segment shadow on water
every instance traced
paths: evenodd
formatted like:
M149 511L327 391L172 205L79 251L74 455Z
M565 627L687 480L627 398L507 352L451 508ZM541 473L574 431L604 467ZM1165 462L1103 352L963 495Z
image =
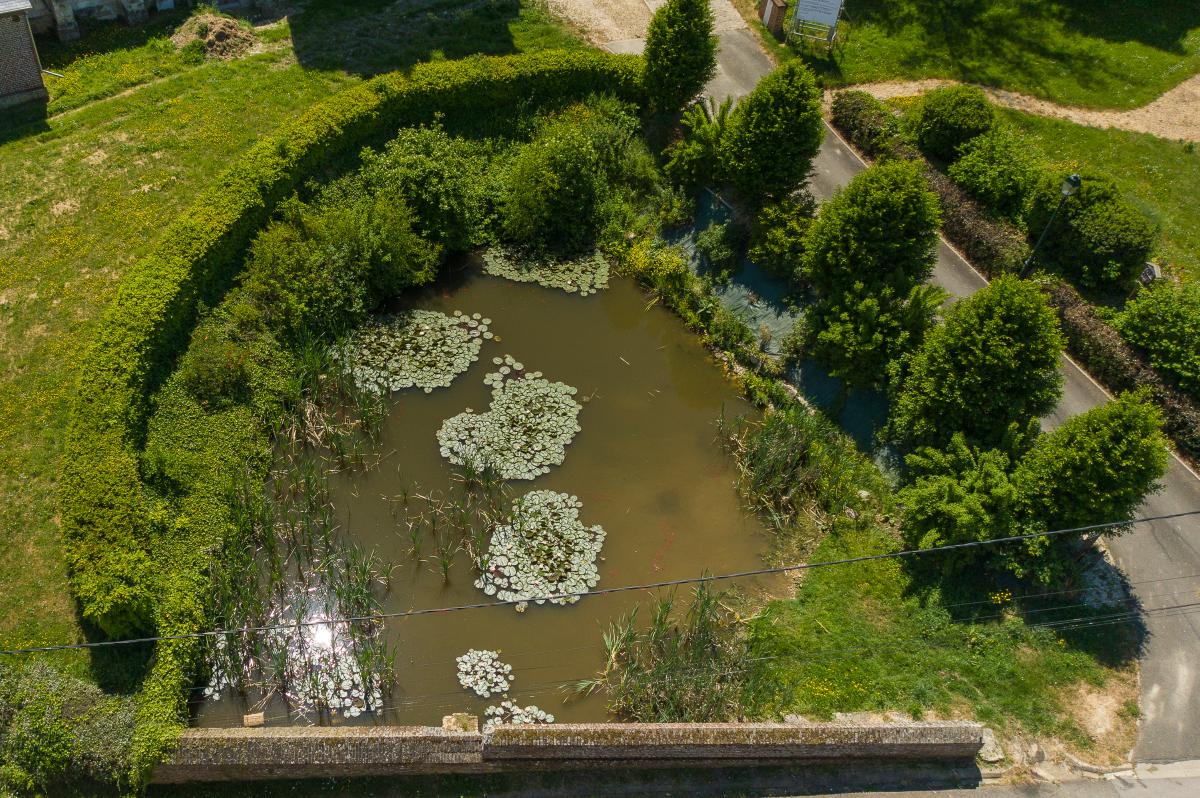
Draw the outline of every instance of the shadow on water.
M665 234L666 240L686 253L691 269L700 276L712 278L714 292L724 306L759 336L764 352L782 358L782 343L802 316L810 298L791 294L786 283L745 257L735 273L716 275L697 250L696 233L713 225L727 222L733 217L729 208L709 192L704 192L699 200L694 226L674 229ZM899 458L889 447L879 445L878 439L889 412L889 403L885 392L878 390L848 390L842 380L833 376L817 362L807 358L789 368L786 378L805 398L839 424L863 451L870 453L884 471L893 471Z

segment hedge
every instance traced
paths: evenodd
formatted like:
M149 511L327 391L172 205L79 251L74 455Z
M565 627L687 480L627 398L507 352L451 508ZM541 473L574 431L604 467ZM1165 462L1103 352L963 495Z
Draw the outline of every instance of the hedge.
M394 73L376 77L321 102L251 149L186 211L166 228L154 248L125 274L82 363L62 465L59 500L71 584L83 618L114 638L156 629L161 633L188 633L203 623L200 597L205 589L202 573L173 573L154 560L155 536L169 540L173 530L161 528L161 516L144 494L138 455L145 439L150 395L166 379L193 326L199 302L217 299L237 274L246 245L277 204L325 166L351 156L400 127L430 122L439 114L487 120L533 104L546 104L603 92L641 103L641 59L592 51L547 51L528 55L488 57L418 65L406 76ZM182 700L196 649L193 639L160 644L139 701L139 740L135 742L135 762L146 768L165 752L178 731Z
M942 229L947 238L964 253L970 262L990 278L1006 273L1018 272L1029 252L1026 238L1015 226L993 219L985 208L940 171L927 162L918 150L901 137L899 122L886 105L863 91L843 91L835 95L832 104L832 123L856 147L868 156L879 159L904 159L920 161L931 186L939 197L943 211Z
M1193 461L1200 461L1200 404L1164 379L1162 375L1149 364L1140 353L1126 343L1071 286L1059 280L1051 280L1041 285L1052 307L1057 311L1066 340L1068 352L1084 366L1091 375L1112 392L1128 391L1143 387L1148 388L1153 399L1162 411L1165 431L1183 454Z

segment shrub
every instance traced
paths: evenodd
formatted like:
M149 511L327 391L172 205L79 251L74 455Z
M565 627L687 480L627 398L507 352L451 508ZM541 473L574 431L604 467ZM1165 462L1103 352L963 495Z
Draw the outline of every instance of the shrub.
M906 457L907 467L916 475L913 483L898 492L896 501L904 507L902 527L906 547L923 549L1002 538L1022 534L1024 507L1021 494L1010 478L1013 463L1009 453L999 449L980 449L970 446L961 433L955 433L945 450L922 448ZM961 571L983 562L994 562L995 549L965 548L940 554L935 566L941 569Z
M947 170L951 179L998 217L1019 224L1026 201L1038 178L1038 166L1029 147L1011 127L998 126L985 133L967 141L959 148L960 156Z
M674 115L701 92L716 71L717 38L713 35L714 17L707 0L669 0L652 16L646 36L644 84L650 107L661 113Z
M249 372L247 364L249 354L245 346L238 341L203 337L196 340L181 360L179 369L180 379L188 391L206 408L217 409L224 405L244 398L248 388Z
M1001 275L1019 273L1030 250L1024 234L1011 224L991 218L986 210L941 172L929 166L925 173L930 185L939 198L942 211L942 230L947 239L960 249L972 265L991 279Z
M1144 392L1124 393L1106 404L1069 419L1066 423L1037 440L1012 477L1029 506L1029 518L1048 529L1065 529L1132 519L1136 510L1166 472L1168 455L1160 415ZM1063 562L1065 539L1059 538L1028 542L1027 550L1032 557L1031 572L1045 584L1062 575L1070 566ZM1103 534L1114 535L1120 529L1107 529Z
M1084 175L1082 185L1078 192L1067 200L1044 241L1038 256L1045 262L1089 288L1113 290L1126 289L1134 284L1154 246L1158 232L1155 223L1124 199L1112 180L1098 175ZM1064 175L1048 172L1039 183L1031 198L1027 215L1028 229L1032 235L1040 235L1062 199L1060 188Z
M913 286L926 281L932 272L940 213L937 199L915 163L904 161L879 163L858 175L821 208L805 239L801 276L821 294L832 297L845 292L860 281L868 292L876 292L888 286L899 296L906 295Z
M1200 399L1200 284L1192 283L1180 285L1167 281L1161 281L1141 293L1127 304L1116 325L1123 338L1146 353L1155 368L1172 377L1180 387L1194 399Z
M673 181L689 190L714 181L719 176L721 143L732 107L732 98L728 98L718 106L709 101L696 103L686 110L681 121L684 134L682 138L670 146L665 152L667 160L663 170Z
M932 326L935 313L946 297L945 292L934 286L925 284L913 286L908 295L897 296L894 288L888 286L872 293L860 282L840 296L823 297L809 309L805 319L810 328L808 352L828 368L831 375L843 379L850 387L877 387L887 381L891 364L919 347Z
M913 356L893 404L890 426L894 438L915 445L942 445L956 432L962 432L971 444L994 444L1014 422L1022 427L1054 408L1061 394L1062 378L1058 366L1063 343L1056 317L1034 285L1013 277L1000 277L984 289L952 306L944 323L930 332L921 348Z
M504 233L511 239L541 249L567 253L581 249L593 240L602 223L601 210L610 193L610 184L627 178L628 150L637 122L623 107L608 102L598 101L594 104L577 105L543 122L533 140L519 151L508 174L508 184L500 206Z
M933 90L926 94L918 110L915 128L918 144L927 153L946 162L954 160L960 145L987 132L995 125L995 112L983 91L975 86L957 85Z
M696 246L707 262L709 268L720 273L730 272L736 269L746 244L746 229L734 222L712 223L696 236Z
M135 714L132 699L108 695L94 685L60 673L45 663L32 662L22 667L0 662L0 792L15 791L60 794L64 786L97 783L119 788L128 785Z
M893 149L900 140L900 124L897 118L887 106L865 91L857 90L846 90L835 93L831 105L832 124L858 148L871 157L893 154ZM909 155L918 155L914 149Z
M771 273L788 280L794 280L798 277L804 250L804 240L816 211L816 199L805 189L782 200L764 206L755 217L750 233L748 254L751 260Z
M485 188L488 159L478 143L450 136L440 123L429 126L403 128L381 151L367 150L363 153L362 179L373 191L388 190L401 196L416 215L418 232L450 251L463 251L482 243L487 213Z
M1200 403L1166 382L1160 374L1148 364L1140 354L1122 340L1118 332L1096 315L1094 308L1082 299L1076 291L1064 282L1055 280L1044 284L1043 290L1058 314L1066 337L1068 351L1097 379L1113 392L1146 388L1163 413L1165 430L1182 452L1194 459L1200 458Z
M811 72L799 59L785 63L760 81L754 89L734 107L721 139L720 159L723 175L746 200L753 204L761 203L766 197L784 198L804 182L822 140L824 128L821 112L821 93Z
M413 229L415 219L402 198L390 191L378 194L334 192L339 201L315 207L293 200L282 205L282 219L263 231L252 244L243 286L274 327L293 339L310 334L336 333L359 322L372 307L406 287L423 284L433 278L440 258L440 247L421 238Z

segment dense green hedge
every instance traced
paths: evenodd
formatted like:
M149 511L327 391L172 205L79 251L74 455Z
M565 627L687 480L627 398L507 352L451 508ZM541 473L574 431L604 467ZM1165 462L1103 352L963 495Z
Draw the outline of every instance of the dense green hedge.
M641 102L641 59L589 51L553 52L418 65L408 76L388 73L323 101L250 150L187 211L167 227L154 249L127 272L83 362L62 465L60 503L71 583L83 617L113 637L154 629L163 634L194 632L203 621L204 574L192 568L167 568L157 557L162 548L188 536L144 491L139 453L146 439L150 395L164 382L189 335L200 301L214 301L232 281L251 236L266 222L273 208L305 181L403 126L429 122L442 113L446 119L488 119L530 106L549 105L603 91L633 102ZM148 768L166 752L179 728L183 697L197 649L193 639L160 643L139 700L138 738L134 747L135 770ZM220 523L216 506L183 507L183 517ZM204 441L196 441L199 480L213 475ZM227 433L241 433L248 427L231 416ZM210 492L197 503L216 502ZM237 405L229 413L246 412Z
M1085 367L1087 371L1111 391L1128 391L1147 387L1154 401L1162 411L1165 431L1181 452L1194 461L1200 461L1200 404L1163 378L1135 349L1122 340L1120 334L1097 315L1094 309L1070 286L1060 280L1051 280L1041 287L1057 312L1067 343L1067 351Z

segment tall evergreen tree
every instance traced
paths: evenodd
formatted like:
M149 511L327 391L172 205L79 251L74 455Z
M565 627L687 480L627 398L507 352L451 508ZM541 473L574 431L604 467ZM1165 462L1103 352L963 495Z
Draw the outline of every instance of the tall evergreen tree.
M823 137L824 127L821 112L821 92L811 71L797 59L786 63L758 82L756 88L736 105L722 136L721 166L724 176L750 204L760 204L768 197L782 199L801 185L808 174Z
M646 37L644 82L651 107L658 112L674 115L701 92L716 70L717 38L713 35L714 17L707 0L669 0L652 17Z

